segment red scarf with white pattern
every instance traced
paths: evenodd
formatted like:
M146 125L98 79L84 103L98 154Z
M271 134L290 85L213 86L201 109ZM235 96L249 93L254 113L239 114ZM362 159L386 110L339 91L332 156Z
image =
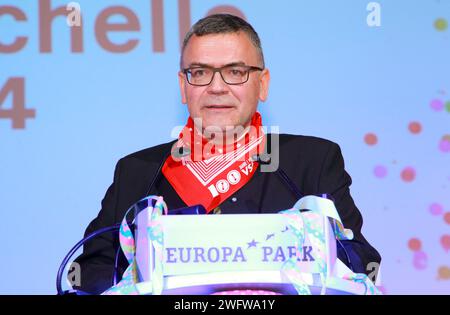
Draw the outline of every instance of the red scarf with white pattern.
M162 171L164 175L183 201L189 206L202 204L209 213L250 181L258 166L258 162L253 160L254 156L262 153L266 142L265 135L262 128L261 115L256 111L252 118L251 123L240 137L231 143L223 143L215 144L200 134L195 127L193 119L189 117L188 122L181 132L172 150L172 154L168 157L163 166Z

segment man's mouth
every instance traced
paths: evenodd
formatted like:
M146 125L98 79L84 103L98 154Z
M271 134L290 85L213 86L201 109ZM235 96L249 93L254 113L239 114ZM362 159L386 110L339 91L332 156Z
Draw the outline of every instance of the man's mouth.
M208 106L204 106L208 109L227 109L232 108L235 106L227 105L206 105Z

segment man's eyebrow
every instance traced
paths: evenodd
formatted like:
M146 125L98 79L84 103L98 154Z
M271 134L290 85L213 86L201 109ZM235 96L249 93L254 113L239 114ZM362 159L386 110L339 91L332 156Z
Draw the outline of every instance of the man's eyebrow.
M197 62L192 62L188 67L188 68L197 67L205 67L216 68L211 65L203 63ZM222 67L231 66L246 66L246 63L242 61L236 61L238 62L234 62L223 65Z

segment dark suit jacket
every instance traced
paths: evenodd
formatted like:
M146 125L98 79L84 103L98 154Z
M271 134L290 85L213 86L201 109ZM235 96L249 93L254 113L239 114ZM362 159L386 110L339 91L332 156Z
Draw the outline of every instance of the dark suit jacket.
M338 246L338 257L345 263L352 266L355 272L370 273L366 266L371 262L381 262L381 256L365 239L361 233L363 219L350 194L351 179L344 168L344 162L339 146L332 142L321 138L281 134L279 138L279 165L298 187L304 195L324 193L330 193L334 199L336 207L345 227L354 231L354 240L343 242L347 253ZM102 203L102 208L97 217L88 226L85 235L104 227L120 223L129 207L147 195L152 181L162 161L170 150L174 141L131 154L118 161L115 171L114 181L107 191ZM261 172L259 167L250 181L242 188L220 205L222 214L254 213L272 213L291 208L297 200L295 196L285 183L274 173ZM117 235L105 234L84 245L83 254L76 259L81 269L81 286L76 288L93 293L100 293L111 286L115 253L119 245ZM162 195L170 210L187 206L180 198L164 176L161 174L149 194ZM122 272L127 265L122 254L120 264Z

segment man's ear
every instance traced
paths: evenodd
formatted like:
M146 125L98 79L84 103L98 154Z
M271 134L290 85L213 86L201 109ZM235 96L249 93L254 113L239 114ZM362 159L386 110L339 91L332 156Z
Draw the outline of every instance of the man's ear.
M259 93L259 100L263 102L267 100L268 95L270 79L270 72L266 67L261 73L259 79L260 88Z
M182 101L183 104L187 104L186 89L186 83L185 76L183 72L179 71L178 74L180 91L181 95Z

